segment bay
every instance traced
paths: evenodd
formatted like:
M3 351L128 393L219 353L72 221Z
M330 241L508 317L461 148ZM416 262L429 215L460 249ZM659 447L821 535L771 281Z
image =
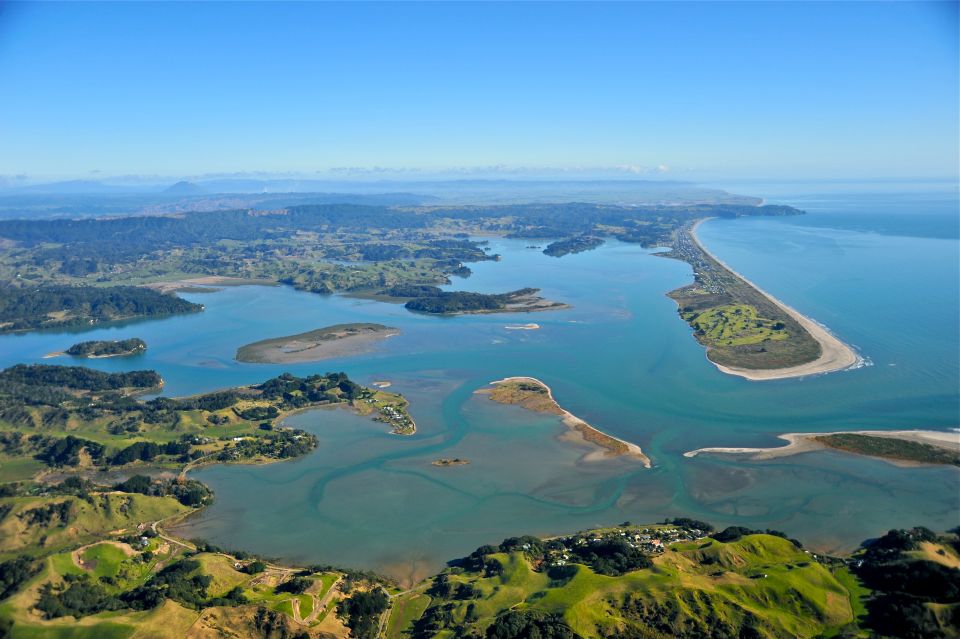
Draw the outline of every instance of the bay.
M80 363L104 370L157 369L165 379L164 394L175 396L258 382L287 370L299 374L342 369L361 384L384 379L409 398L419 432L410 438L391 435L380 424L341 409L310 411L287 421L318 434L320 448L302 459L264 466L214 466L194 473L216 491L216 502L177 530L181 534L289 560L376 569L409 582L437 570L445 561L511 535L560 533L627 520L646 522L682 514L714 522L784 530L818 550L847 550L887 529L920 524L942 529L955 526L960 508L960 475L955 468L908 468L834 452L816 452L764 462L681 456L684 451L706 446L776 446L778 433L856 429L957 428L960 403L958 243L950 215L957 202L950 194L881 196L813 192L779 200L808 209L806 217L713 220L700 227L701 240L735 269L857 347L866 364L858 369L809 378L758 383L724 375L709 363L665 293L691 280L690 267L636 246L610 241L599 249L558 259L545 256L527 240L488 239L502 260L471 264L474 274L451 287L497 293L526 286L541 287L543 296L573 305L570 309L546 313L433 317L408 313L403 306L341 296L319 296L281 287L230 287L214 293L183 295L207 306L202 314L73 332L0 336L0 366L21 362ZM555 419L496 404L476 392L495 379L526 374L546 381L563 407L609 433L639 444L655 463L650 471L625 460L585 462L582 449L558 439L565 429ZM402 330L367 354L310 364L277 366L234 362L235 350L246 343L344 322L379 322ZM96 360L42 359L83 339L115 339L143 337L149 349L139 357ZM468 458L470 465L440 468L429 463L440 457ZM538 322L539 331L506 330L506 324Z

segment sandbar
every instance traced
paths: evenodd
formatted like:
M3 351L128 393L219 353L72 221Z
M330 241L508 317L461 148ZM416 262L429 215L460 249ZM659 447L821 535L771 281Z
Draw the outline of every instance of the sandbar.
M400 330L379 324L361 323L339 324L295 335L267 339L243 346L237 350L236 361L251 363L298 363L319 361L332 358L350 356L369 351L376 342L399 334Z

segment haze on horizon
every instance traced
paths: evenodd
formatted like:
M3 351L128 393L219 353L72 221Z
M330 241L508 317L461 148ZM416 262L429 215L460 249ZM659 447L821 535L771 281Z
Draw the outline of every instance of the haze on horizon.
M399 180L450 178L631 178L705 181L754 178L955 179L959 172L957 3L721 3L516 4L137 3L7 4L0 6L0 187L49 180L124 176L133 181L219 174L294 175L316 179Z

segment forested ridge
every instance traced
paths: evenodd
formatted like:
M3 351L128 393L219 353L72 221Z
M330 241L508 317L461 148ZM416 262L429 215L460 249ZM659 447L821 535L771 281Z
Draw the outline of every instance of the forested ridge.
M202 311L202 306L171 295L163 294L151 289L124 285L105 287L57 285L47 285L31 287L17 287L0 285L0 333L42 328L61 328L94 324L124 319L153 317Z

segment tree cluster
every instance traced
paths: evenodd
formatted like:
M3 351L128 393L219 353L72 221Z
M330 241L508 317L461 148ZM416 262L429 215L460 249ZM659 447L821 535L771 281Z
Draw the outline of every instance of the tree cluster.
M868 542L860 564L854 569L864 586L874 591L867 603L868 615L863 625L884 636L905 639L931 639L948 636L947 629L960 627L960 571L929 560L912 558L908 553L920 547L920 543L939 541L934 532L922 527L907 530L891 530L881 538ZM937 616L936 608L943 610L943 616Z
M381 588L376 588L368 591L359 591L338 603L337 611L340 616L345 619L345 625L349 628L352 636L358 639L375 639L379 628L379 618L389 605L389 598L386 592Z

